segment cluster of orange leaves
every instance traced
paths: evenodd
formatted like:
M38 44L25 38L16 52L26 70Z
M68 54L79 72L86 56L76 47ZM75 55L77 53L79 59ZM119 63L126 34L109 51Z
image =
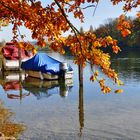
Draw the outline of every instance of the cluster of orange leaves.
M33 56L34 55L38 52L37 51L33 45L29 42L15 42L16 46L20 48L20 49L24 49L32 52Z
M3 18L5 19L1 18L0 19L0 29L3 27L8 25L9 21L10 20Z
M126 20L125 17L126 19L125 15L121 15L118 19L118 28L121 32L122 36L125 37L129 35L130 34L131 34L130 28L131 30L131 26L128 20L127 22Z
M132 8L135 8L139 6L140 4L140 0L111 0L113 4L114 5L115 5L121 2L124 2L123 10L126 12L129 11L131 11Z
M100 0L55 0L53 1L45 7L42 6L41 1L31 0L0 0L0 19L4 19L9 23L13 24L13 35L14 33L13 39L16 43L18 41L18 37L24 38L24 36L20 34L19 29L20 26L24 26L29 29L30 29L32 34L32 38L38 40L38 45L45 48L46 44L45 40L46 38L50 45L49 47L53 50L59 52L63 54L65 53L65 46L69 47L71 52L75 59L75 64L80 64L84 67L89 62L90 64L97 65L102 68L102 70L109 78L113 79L113 81L119 85L123 84L119 81L118 76L114 70L110 66L111 64L110 59L110 55L102 51L102 48L108 47L112 47L113 52L117 54L120 50L117 44L117 40L113 39L110 35L103 38L97 38L94 33L86 32L84 34L80 34L78 30L74 27L68 18L68 15L71 13L74 17L79 19L82 22L84 22L84 17L83 10L86 10L83 6L88 4L96 6L99 1ZM131 28L130 24L126 20L124 15L121 15L118 21L118 28L122 34L124 38L131 33L130 28ZM135 1L133 0L111 0L114 5L119 3L123 1L125 3L124 7L124 11L127 11L134 7L134 8L140 5L140 0ZM109 87L105 86L105 80L98 80L98 75L96 70L90 78L92 81L96 80L100 83L101 89L104 93L112 91ZM32 45L27 43L18 43L18 47L31 50L35 53L37 52ZM70 31L73 33L67 37L63 37L63 33L68 32L66 31ZM140 18L140 12L136 15ZM121 90L117 90L116 93L121 92Z

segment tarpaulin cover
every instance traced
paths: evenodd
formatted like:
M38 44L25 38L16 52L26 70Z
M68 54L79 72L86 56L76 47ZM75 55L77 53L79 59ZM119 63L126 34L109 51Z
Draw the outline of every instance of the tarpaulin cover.
M60 66L61 62L50 57L45 53L39 53L35 55L35 56L28 60L24 62L22 62L21 67L22 69L27 70L40 71L45 73L49 72L53 74L59 74L60 70Z
M18 47L17 47L12 43L6 43L6 46L2 48L2 52L4 57L9 60L19 60ZM21 50L21 58L23 59L29 57L30 57L30 55L26 50L22 49Z

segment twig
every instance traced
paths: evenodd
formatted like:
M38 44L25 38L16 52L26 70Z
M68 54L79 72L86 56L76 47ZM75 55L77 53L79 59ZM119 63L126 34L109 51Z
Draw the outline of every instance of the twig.
M99 2L99 0L98 1L95 7L93 14L94 17L95 15L95 13L97 9Z

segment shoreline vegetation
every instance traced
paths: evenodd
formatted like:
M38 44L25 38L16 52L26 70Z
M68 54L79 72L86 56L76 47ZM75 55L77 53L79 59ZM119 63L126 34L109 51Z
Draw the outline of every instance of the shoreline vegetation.
M96 37L104 37L110 35L112 38L117 40L119 46L122 51L122 54L124 51L124 53L128 51L140 51L140 29L139 31L140 27L140 19L131 17L127 17L127 20L130 22L131 26L131 30L132 34L130 34L130 35L126 37L122 37L122 36L119 30L117 29L118 25L118 21L117 17L116 19L107 19L105 23L101 25L96 29L95 29L94 33L98 36ZM112 52L111 47L107 47L106 49L105 47L105 51L110 52Z
M20 134L24 131L25 127L21 124L16 123L11 121L10 118L15 114L11 112L9 112L11 111L6 108L5 109L1 100L0 101L0 140L16 140Z

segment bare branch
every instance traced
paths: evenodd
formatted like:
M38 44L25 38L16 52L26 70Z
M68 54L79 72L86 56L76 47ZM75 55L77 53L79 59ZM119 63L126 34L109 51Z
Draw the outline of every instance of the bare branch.
M98 0L94 10L93 15L94 16L98 6L99 2Z
M95 5L89 5L80 9L86 9L91 7L95 7Z

